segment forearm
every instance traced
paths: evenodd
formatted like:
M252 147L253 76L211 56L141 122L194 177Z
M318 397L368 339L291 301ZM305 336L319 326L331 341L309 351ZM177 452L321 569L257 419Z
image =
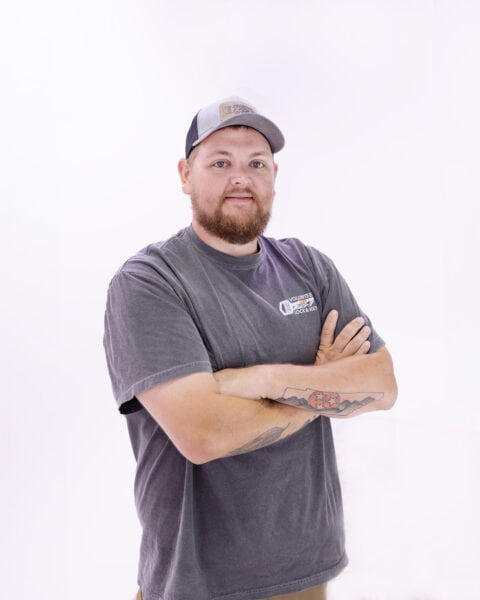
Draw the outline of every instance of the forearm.
M272 444L291 435L318 417L293 406L274 402L267 399L258 400L222 393L211 373L199 373L159 385L138 394L139 400L163 429L180 452L193 463L200 464L220 458L246 453Z
M289 403L278 403L266 398L255 400L247 399L250 404L244 405L244 398L233 398L219 394L218 399L222 405L213 422L203 430L211 442L203 445L208 449L207 460L243 454L268 446L295 433L321 415L308 413Z
M284 365L274 366L270 369L267 377L269 397L278 402L296 406L327 417L342 418L359 415L366 412L391 408L396 398L396 384L392 372L385 363L391 361L386 361L384 357L376 354L350 357L323 365L307 366Z
M222 390L252 398L268 397L280 403L298 407L320 415L339 418L356 415L371 411L391 408L396 399L397 389L390 355L386 349L382 349L377 352L367 355L349 357L321 365L304 366L287 364L269 365L259 365L243 369L227 371L223 377L221 371L216 377Z

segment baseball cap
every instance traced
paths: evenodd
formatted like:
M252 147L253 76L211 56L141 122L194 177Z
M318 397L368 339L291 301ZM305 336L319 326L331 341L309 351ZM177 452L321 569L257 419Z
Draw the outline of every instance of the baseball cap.
M193 148L217 130L231 126L240 125L251 127L263 135L268 141L273 153L280 151L285 143L284 137L281 131L273 122L262 115L248 102L238 97L229 97L202 108L195 116L187 133L185 151L185 156L188 157Z

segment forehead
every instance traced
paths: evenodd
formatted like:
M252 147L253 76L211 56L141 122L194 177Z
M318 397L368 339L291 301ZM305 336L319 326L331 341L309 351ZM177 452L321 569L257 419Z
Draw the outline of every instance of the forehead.
M242 126L237 127L227 127L219 130L213 133L200 143L197 147L197 153L205 155L217 152L226 152L233 153L236 151L273 155L269 144L265 137L253 128Z

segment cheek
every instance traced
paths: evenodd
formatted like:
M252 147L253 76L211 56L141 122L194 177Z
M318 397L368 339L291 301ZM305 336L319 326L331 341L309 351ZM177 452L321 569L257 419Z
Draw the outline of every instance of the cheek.
M272 197L275 193L275 179L273 178L268 177L258 182L259 189L262 189L265 195L272 195Z

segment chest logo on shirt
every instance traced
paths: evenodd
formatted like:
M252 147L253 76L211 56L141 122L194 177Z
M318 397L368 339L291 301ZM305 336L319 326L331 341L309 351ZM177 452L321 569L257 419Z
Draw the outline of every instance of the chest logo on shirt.
M306 293L283 300L279 304L279 310L284 316L293 315L297 315L317 311L318 309L314 298L312 292L306 292Z

